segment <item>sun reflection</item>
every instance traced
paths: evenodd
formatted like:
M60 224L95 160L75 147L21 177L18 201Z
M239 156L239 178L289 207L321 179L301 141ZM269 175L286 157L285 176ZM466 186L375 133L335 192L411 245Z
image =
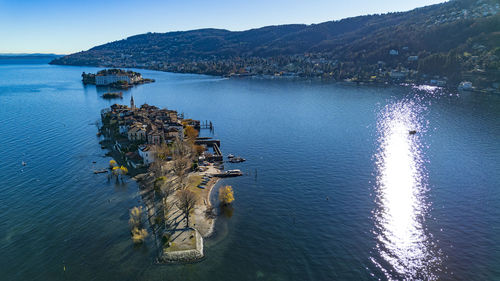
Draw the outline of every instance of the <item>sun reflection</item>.
M374 217L376 226L375 233L377 240L377 257L372 258L373 262L385 273L388 279L422 279L429 280L436 279L433 273L433 268L438 259L431 246L431 237L426 232L424 225L428 207L425 201L426 187L426 175L424 166L422 146L418 138L424 129L420 118L423 108L413 101L401 101L388 105L382 112L377 125L379 148L375 156L377 172L376 196L377 208L374 213Z

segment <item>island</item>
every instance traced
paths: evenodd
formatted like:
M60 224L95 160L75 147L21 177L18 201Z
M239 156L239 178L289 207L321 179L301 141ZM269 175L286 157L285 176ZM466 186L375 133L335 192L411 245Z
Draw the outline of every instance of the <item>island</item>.
M213 231L217 211L211 203L211 194L220 177L237 176L243 174L238 170L223 171L223 157L220 147L220 140L198 136L201 129L213 130L213 124L206 122L202 124L199 120L188 119L176 111L145 104L137 108L132 95L129 106L116 104L101 111L101 122L98 135L104 139L100 143L111 152L109 179L119 181L127 173L139 182L140 193L144 206L134 207L130 212L130 221L132 240L136 243L141 243L151 234L159 250L158 262L192 262L203 257L203 239L211 235ZM222 206L227 208L234 199L232 188L225 185L220 192Z
M141 74L137 72L131 71L127 71L120 69L112 68L114 69L105 69L100 71L95 74L82 72L82 81L85 85L90 84L98 86L106 86L119 89L127 89L135 85L155 82L154 79L143 78Z
M101 96L105 99L113 99L118 98L122 99L123 97L123 93L121 92L109 92L105 93Z

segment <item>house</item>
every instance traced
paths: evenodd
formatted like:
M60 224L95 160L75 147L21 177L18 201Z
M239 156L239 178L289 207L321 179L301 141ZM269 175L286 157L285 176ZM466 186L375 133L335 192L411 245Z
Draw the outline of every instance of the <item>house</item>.
M399 54L398 50L392 49L389 51L389 55L398 55Z
M123 135L126 135L128 132L128 125L124 124L120 124L119 127L119 133Z
M177 137L181 139L185 138L184 137L184 133L183 128L180 124L179 126L169 126L167 133L167 136L171 138L175 138Z
M402 79L406 77L408 73L407 71L400 71L394 70L390 72L390 77L397 80L400 79Z
M136 123L135 125L128 130L128 139L131 141L146 141L147 139L146 134L146 130L142 124L140 123Z
M152 144L159 145L163 142L162 141L164 138L162 133L159 133L161 132L157 130L153 130L147 134L148 144Z
M149 165L155 161L156 151L153 145L141 145L138 150L138 154L142 157L144 165Z

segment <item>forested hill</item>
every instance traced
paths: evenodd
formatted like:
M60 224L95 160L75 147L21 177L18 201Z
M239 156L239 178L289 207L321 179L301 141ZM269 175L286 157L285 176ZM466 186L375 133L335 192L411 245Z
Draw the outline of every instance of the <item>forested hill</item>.
M416 80L433 78L456 83L464 79L471 80L482 88L495 86L500 73L500 5L498 0L454 0L445 3L419 8L406 12L362 16L310 25L293 25L271 26L239 32L216 29L205 29L177 32L143 34L95 47L90 50L55 59L52 64L148 68L168 71L212 74L219 75L247 75L260 74L279 75L318 76L344 80L375 81L391 79Z

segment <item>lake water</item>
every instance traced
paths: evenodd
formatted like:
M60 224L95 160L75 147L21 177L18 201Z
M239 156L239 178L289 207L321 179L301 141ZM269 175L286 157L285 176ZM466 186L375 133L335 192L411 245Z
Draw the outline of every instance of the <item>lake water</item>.
M244 156L248 162L225 166L243 169L247 176L220 181L235 188L234 212L218 219L214 236L206 241L206 259L198 263L183 265L155 265L156 249L151 241L136 247L131 241L127 222L129 209L141 204L137 184L130 180L123 184L109 183L104 175L93 175L92 170L107 166L109 159L100 147L95 123L99 118L100 110L117 101L103 100L94 86L82 86L81 72L96 72L98 68L51 66L44 61L27 60L14 63L10 60L0 60L0 164L0 274L2 280L375 280L379 279L500 280L500 96L469 93L456 94L429 88L357 86L317 82L252 79L232 79L141 70L144 77L156 79L156 83L138 86L124 93L121 103L128 104L132 94L137 104L146 103L178 110L190 118L213 121L215 128L214 136L221 139L223 152Z

